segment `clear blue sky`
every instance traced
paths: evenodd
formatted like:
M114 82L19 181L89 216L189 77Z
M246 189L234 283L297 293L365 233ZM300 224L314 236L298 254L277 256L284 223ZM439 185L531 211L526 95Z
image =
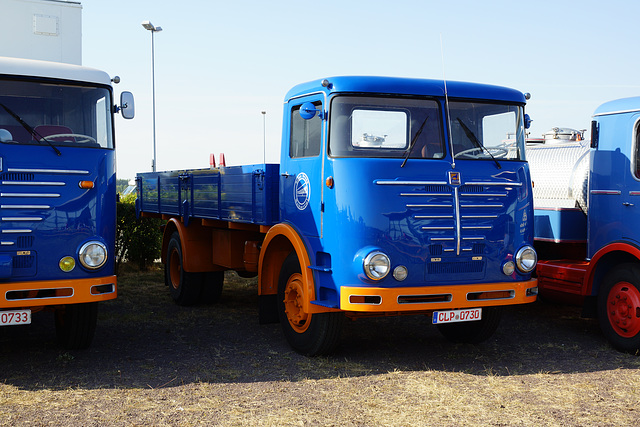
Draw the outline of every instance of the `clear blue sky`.
M346 0L308 1L208 0L177 1L83 0L83 64L122 77L115 91L132 90L136 98L136 119L127 122L118 116L116 126L119 178L133 178L136 172L151 170L152 147L151 34L140 25L145 19L164 29L155 35L157 162L158 170L208 167L209 153L225 153L228 165L263 162L263 109L266 113L267 162L279 162L282 104L286 91L296 83L336 75L384 75L442 79L442 55L447 79L503 85L533 94L526 109L534 120L530 136L537 137L554 126L588 129L591 115L597 106L611 99L640 95L639 56L634 51L640 2L615 0L551 1L520 2L508 1ZM445 51L441 55L440 37Z

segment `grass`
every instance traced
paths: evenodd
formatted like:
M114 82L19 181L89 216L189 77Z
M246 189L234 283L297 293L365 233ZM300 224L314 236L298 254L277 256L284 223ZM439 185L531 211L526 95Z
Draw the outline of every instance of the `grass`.
M55 345L52 323L46 316L36 316L28 330L0 330L0 425L198 425L317 426L528 425L572 426L640 425L640 358L614 351L604 341L594 321L579 318L577 309L545 303L509 310L494 338L478 346L454 345L443 340L425 318L411 317L360 320L346 324L340 349L331 357L307 358L290 351L277 325L257 325L256 282L228 274L221 303L212 306L178 307L170 300L160 270L148 272L125 271L119 278L119 299L102 304L94 345L87 351L65 351Z

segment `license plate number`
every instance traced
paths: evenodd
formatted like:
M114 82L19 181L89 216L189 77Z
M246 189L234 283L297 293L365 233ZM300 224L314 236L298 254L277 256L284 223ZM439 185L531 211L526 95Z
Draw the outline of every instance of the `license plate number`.
M23 310L0 311L0 326L18 325L27 324L31 323L31 309L21 309Z
M458 322L474 321L481 320L482 310L481 308L474 308L472 309L451 310L447 311L437 311L433 313L432 323L435 324L453 323Z

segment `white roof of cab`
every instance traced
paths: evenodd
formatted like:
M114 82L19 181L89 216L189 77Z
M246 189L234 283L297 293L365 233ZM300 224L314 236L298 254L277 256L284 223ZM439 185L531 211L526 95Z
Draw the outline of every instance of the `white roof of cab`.
M112 80L107 73L99 70L70 64L36 60L2 57L0 55L0 75L10 75L51 78L82 82L86 82L110 85Z

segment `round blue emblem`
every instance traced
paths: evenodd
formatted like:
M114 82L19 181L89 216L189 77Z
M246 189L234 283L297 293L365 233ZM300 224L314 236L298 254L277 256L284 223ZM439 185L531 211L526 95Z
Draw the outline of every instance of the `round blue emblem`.
M308 176L304 173L299 173L296 177L293 188L294 192L294 199L296 206L299 210L304 210L308 206L310 198L310 184Z

